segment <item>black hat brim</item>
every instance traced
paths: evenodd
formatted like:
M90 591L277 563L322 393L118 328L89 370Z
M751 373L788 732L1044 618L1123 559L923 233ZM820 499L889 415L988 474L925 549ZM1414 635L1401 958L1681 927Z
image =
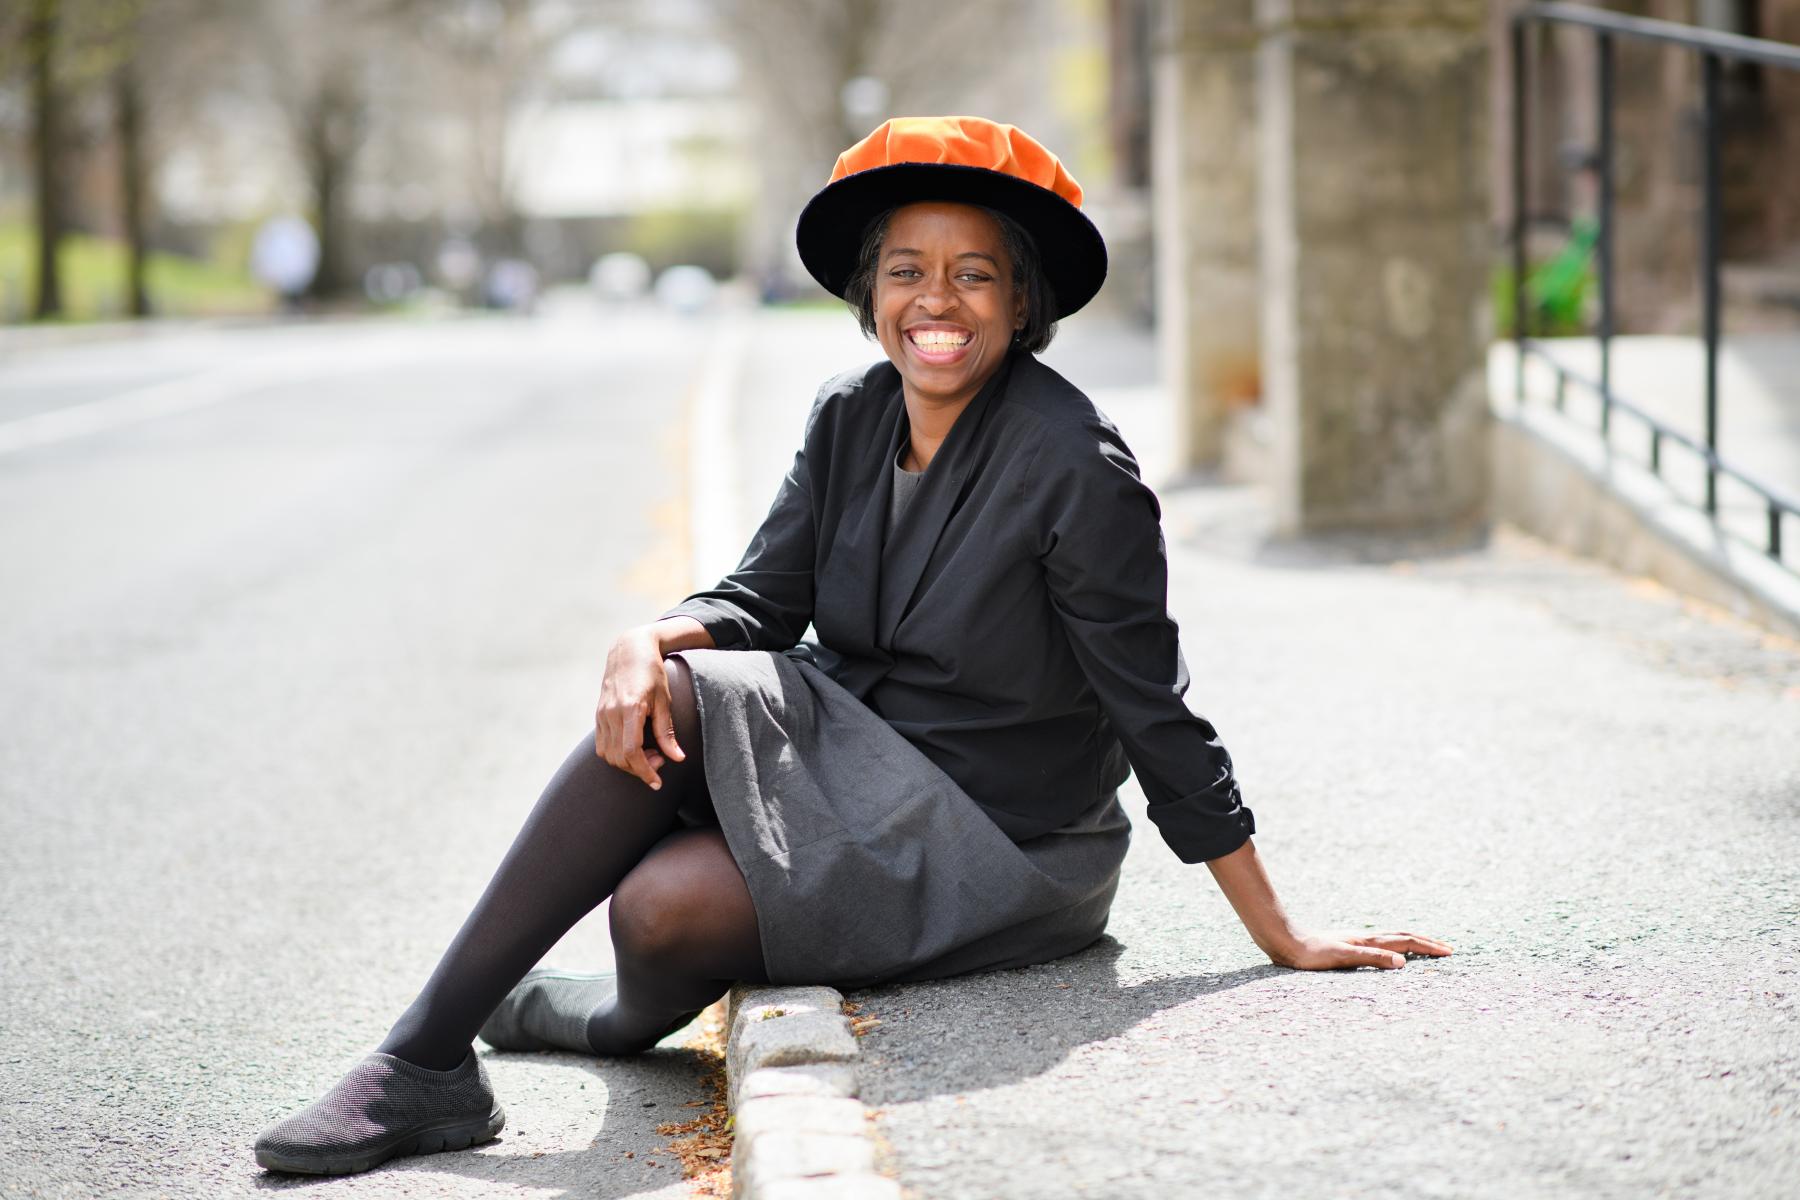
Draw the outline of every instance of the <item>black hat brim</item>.
M875 217L896 206L925 201L961 202L992 208L1016 220L1032 237L1060 319L1078 310L1098 292L1107 271L1107 254L1100 232L1080 209L1054 192L1011 175L981 167L938 163L898 163L857 172L831 183L814 195L800 215L796 235L801 260L813 277L832 294L842 297L856 266L865 232Z

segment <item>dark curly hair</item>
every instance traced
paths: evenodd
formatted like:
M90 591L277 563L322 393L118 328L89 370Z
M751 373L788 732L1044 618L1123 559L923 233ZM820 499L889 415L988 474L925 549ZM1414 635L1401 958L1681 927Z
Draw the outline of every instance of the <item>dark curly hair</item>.
M1013 341L1015 345L1034 354L1042 352L1050 343L1057 329L1053 294L1042 269L1034 239L1017 221L1000 211L982 206L975 206L995 220L1001 232L1002 245L1011 263L1013 288L1026 294L1025 322ZM890 208L873 219L865 229L855 269L846 284L844 299L854 313L865 336L875 338L874 294L881 246L896 208Z

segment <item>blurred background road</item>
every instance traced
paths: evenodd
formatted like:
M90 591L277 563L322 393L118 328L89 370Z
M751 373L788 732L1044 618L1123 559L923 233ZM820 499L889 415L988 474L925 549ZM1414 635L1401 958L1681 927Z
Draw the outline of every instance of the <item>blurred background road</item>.
M584 732L610 637L661 610L686 584L683 415L712 326L648 310L599 310L557 317L196 332L18 357L0 366L0 444L38 417L99 413L114 421L0 455L0 930L0 1088L7 1130L0 1195L245 1194L262 1178L249 1145L260 1126L310 1100L375 1043L416 991L555 765ZM570 1056L512 1055L489 1063L510 1118L502 1142L477 1155L435 1155L336 1186L404 1194L482 1194L498 1187L579 1185L584 1195L655 1194L677 1169L647 1165L656 1123L690 1117L703 1060L673 1047L606 1067ZM558 961L604 964L604 924L591 919L569 936ZM155 388L174 410L151 418L134 405Z

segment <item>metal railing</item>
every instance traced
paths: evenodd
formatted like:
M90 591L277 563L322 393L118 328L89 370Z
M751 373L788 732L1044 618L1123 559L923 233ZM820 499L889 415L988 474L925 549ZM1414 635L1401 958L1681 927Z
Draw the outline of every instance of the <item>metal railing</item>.
M1800 501L1722 460L1718 452L1718 393L1720 322L1720 154L1721 64L1728 59L1800 71L1800 47L1664 21L1632 17L1561 2L1527 5L1512 16L1512 254L1516 401L1524 404L1527 354L1535 354L1555 371L1555 407L1562 409L1570 381L1594 392L1599 401L1599 433L1609 449L1614 412L1622 412L1640 421L1650 432L1649 470L1663 478L1663 445L1673 443L1697 455L1705 470L1705 512L1718 520L1720 476L1736 480L1758 496L1768 516L1764 552L1781 564L1783 514L1800 516ZM1688 437L1611 391L1611 342L1614 335L1613 178L1614 45L1620 37L1678 46L1701 55L1701 124L1702 202L1700 220L1700 273L1704 354L1704 442ZM1526 280L1527 178L1527 28L1534 23L1580 26L1594 31L1597 104L1598 233L1595 250L1599 305L1597 328L1599 379L1579 375L1530 339Z

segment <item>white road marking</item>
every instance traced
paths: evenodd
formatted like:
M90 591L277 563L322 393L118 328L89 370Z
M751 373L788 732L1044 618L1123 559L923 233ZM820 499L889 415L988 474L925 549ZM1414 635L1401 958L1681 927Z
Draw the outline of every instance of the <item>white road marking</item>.
M421 340L413 330L389 332L352 341L341 336L267 350L253 358L179 378L132 389L111 396L0 423L0 455L90 436L230 401L251 398L270 388L406 364L427 357L434 363L491 352L496 341L496 330L481 328L468 331L452 346Z
M741 368L748 347L749 317L736 311L724 315L690 401L689 472L690 571L696 588L709 586L736 565L744 540L731 517L738 503L738 449L732 442L732 412Z
M330 337L305 336L303 343L274 346L241 361L93 400L0 423L0 456L102 433L235 400L253 398L267 389L425 362L432 366L485 360L488 356L527 353L535 366L603 365L610 348L647 334L658 337L668 331L667 322L653 315L606 327L594 323L520 324L472 320L446 340L439 325L333 333ZM709 364L711 387L703 387L699 402L716 420L730 409L730 390L747 336L739 321L735 327L735 350L719 342ZM727 429L702 425L718 442L706 451L717 461L711 470L734 470Z
M56 443L222 402L265 383L277 382L276 378L252 381L236 370L221 370L198 376L173 380L62 409L48 411L0 424L0 454Z

